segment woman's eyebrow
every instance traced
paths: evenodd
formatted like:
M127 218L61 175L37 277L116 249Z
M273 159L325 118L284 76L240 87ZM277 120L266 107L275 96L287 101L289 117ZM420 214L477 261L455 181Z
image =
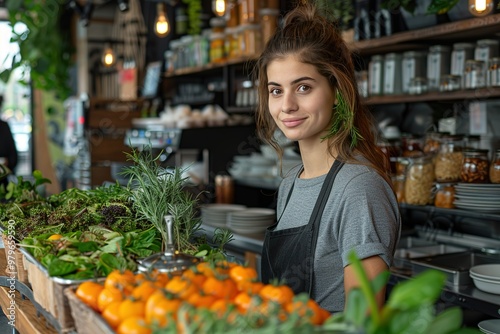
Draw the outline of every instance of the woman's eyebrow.
M304 81L310 80L311 81L316 81L316 80L310 77L306 76L305 77L301 77L294 80L289 84L293 85L299 82ZM268 85L272 85L281 86L281 85L275 82L268 82Z

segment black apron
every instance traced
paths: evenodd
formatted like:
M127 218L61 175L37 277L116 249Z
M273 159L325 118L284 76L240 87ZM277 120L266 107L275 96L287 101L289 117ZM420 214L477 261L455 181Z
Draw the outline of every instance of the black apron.
M317 199L308 224L303 226L287 229L275 231L279 221L275 224L267 228L262 252L261 263L261 278L264 283L268 283L272 280L277 279L289 286L297 294L302 292L306 292L311 296L312 289L314 258L320 222L325 206L332 188L335 177L344 164L336 159L327 175ZM293 190L293 185L292 183L283 211L285 210Z

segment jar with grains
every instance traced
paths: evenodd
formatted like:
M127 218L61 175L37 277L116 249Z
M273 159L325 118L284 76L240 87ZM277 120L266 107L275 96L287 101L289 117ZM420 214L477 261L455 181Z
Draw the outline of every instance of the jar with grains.
M453 183L436 183L436 190L434 198L434 206L442 208L454 208L454 203L453 205L455 194L455 189Z
M489 169L488 150L480 149L468 149L464 151L464 155L461 174L461 181L468 183L489 183Z
M442 137L439 151L436 156L435 163L435 177L438 182L455 182L460 180L460 178L462 167L463 154L462 145L462 141L463 137L459 135L447 135Z
M431 156L423 156L411 158L407 170L404 191L404 199L406 204L421 205L427 205L431 203L432 199L432 191L434 180L434 169Z
M497 149L495 152L492 160L490 166L489 176L491 183L500 183L500 149Z
M439 151L440 143L440 139L442 135L442 133L438 132L427 132L425 135L423 152L426 154L434 154L438 152Z

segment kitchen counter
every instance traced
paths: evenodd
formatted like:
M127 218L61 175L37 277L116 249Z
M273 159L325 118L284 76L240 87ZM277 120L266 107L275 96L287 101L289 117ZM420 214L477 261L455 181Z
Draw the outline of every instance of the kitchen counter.
M477 289L473 284L468 285L448 285L444 287L441 294L440 301L446 304L451 304L475 311L494 318L500 318L500 295L490 294ZM261 251L264 239L264 235L257 237L240 235L233 232L233 240L227 245L227 249L234 253L244 254L247 252L255 253L260 258ZM402 281L409 279L421 271L415 272L411 266L406 268L391 268L391 276L389 280L389 285L393 286ZM202 227L210 239L216 228L203 223Z

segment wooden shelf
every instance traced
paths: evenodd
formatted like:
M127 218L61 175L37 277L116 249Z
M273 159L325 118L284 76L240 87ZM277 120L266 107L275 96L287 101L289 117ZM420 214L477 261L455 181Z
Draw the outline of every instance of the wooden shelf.
M210 71L214 70L218 70L230 65L239 65L239 64L243 65L247 63L249 64L257 58L255 57L241 57L239 58L231 59L224 62L218 63L211 63L203 66L189 67L176 70L171 73L166 73L165 76L167 78L172 78L187 75Z
M461 41L468 39L478 40L478 36L498 35L500 31L500 14L494 14L479 18L474 18L447 23L441 24L431 27L415 30L406 31L394 34L390 36L373 39L354 42L350 45L351 49L361 55L370 55L380 53L394 52L427 47L430 43L434 44L443 42L449 44L452 40Z
M431 102L454 102L462 100L467 100L471 102L476 101L482 101L487 99L500 97L500 88L496 88L488 87L488 88L468 90L462 90L450 92L433 92L417 95L397 95L373 96L365 99L365 102L370 105L392 104L399 103Z

